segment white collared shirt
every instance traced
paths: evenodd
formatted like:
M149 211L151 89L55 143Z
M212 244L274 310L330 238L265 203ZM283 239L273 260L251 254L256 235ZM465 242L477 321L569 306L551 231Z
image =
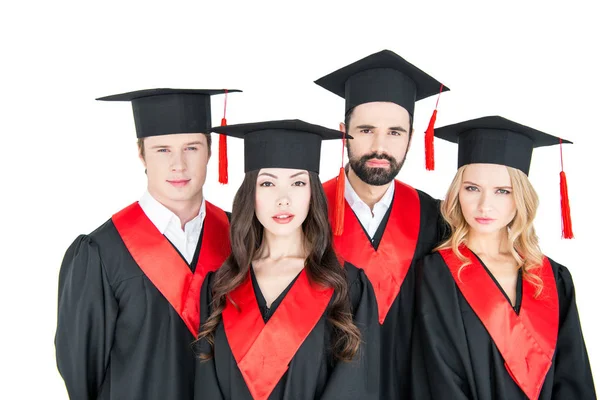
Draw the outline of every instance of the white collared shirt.
M170 241L184 257L189 264L191 264L195 253L199 238L201 233L206 212L205 200L203 199L198 215L190 221L186 223L182 231L180 219L170 210L151 196L147 190L138 202L146 215L159 231L159 232L167 237Z
M371 239L372 239L391 204L393 198L395 187L394 180L389 186L382 198L374 206L372 211L366 203L362 201L351 185L346 175L345 178L345 198L348 203L358 218L361 224Z

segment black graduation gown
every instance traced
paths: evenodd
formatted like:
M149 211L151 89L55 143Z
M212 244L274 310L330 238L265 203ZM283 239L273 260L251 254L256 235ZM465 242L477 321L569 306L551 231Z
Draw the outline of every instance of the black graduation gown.
M329 350L332 327L327 321L327 311L320 317L316 325L302 343L290 362L287 370L268 397L269 400L348 399L379 399L378 384L379 362L379 349L377 313L373 291L363 271L347 264L346 272L349 284L349 290L355 323L361 331L363 342L356 359L349 363L333 361ZM215 342L214 358L206 361L198 360L196 368L195 393L195 400L232 400L253 399L237 364L227 338L223 322L218 325L214 338ZM271 306L268 312L258 285L254 284L254 292L263 317L265 321L275 315L279 306L294 283L294 281ZM214 275L210 274L205 281L201 293L201 322L204 323L208 317L212 283ZM210 352L210 345L203 339L197 345L196 352Z
M411 395L411 342L413 328L415 297L415 264L432 250L446 235L446 225L440 213L440 201L417 189L419 208L418 234L413 254L409 255L410 265L399 290L390 307L380 328L381 334L381 368L380 383L382 399L408 399ZM402 208L406 207L404 202L398 198L398 193L396 190L392 203L374 235L371 240L353 212L347 212L345 218L351 218L356 219L364 236L352 235L346 230L349 225L347 220L341 239L345 246L355 247L354 239L369 240L372 246L388 264L401 270L402 266L395 267L396 262L384 251L378 248L384 239L399 249L404 249L405 241L391 234L390 224L396 224L398 229L403 230L408 222L401 217L392 215L392 211L395 205ZM325 183L326 191L330 205L333 200L335 180ZM361 260L353 258L346 258L346 252L338 246L336 250L349 262L361 267L365 266ZM375 268L381 268L378 263ZM330 219L332 214L330 209Z
M439 209L440 201L417 189L420 202L420 226L417 244L410 267L398 293L381 327L381 387L382 399L409 399L411 395L411 346L414 316L415 299L416 263L440 243L444 235L444 224ZM385 228L383 222L380 227L382 234ZM388 213L392 211L390 206Z
M418 292L418 304L414 338L413 374L415 391L413 399L475 399L480 400L503 399L527 399L525 394L510 376L502 356L492 338L459 289L444 260L438 252L424 258ZM558 322L558 337L552 363L543 383L539 399L544 400L568 399L587 400L596 398L589 362L578 316L572 279L567 268L549 259L557 286L559 311ZM522 285L518 285L515 313L521 310ZM508 298L494 279L495 284L509 302Z
M172 306L138 266L128 251L111 218L90 235L80 235L67 250L60 270L58 297L58 321L55 341L57 365L71 399L118 399L139 400L189 399L193 397L195 358L190 346L195 338ZM204 225L191 267L194 271L202 242L210 239L204 235Z

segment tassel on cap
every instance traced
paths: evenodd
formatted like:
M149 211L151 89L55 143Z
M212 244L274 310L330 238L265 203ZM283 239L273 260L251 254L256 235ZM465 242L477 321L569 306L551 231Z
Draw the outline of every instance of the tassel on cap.
M426 169L430 171L434 169L435 165L434 154L434 127L437 115L437 109L435 109L432 115L427 129L425 133L425 147Z
M223 134L219 134L219 175L218 179L219 183L224 184L228 184L228 168L227 145L227 137ZM224 111L223 117L221 121L221 126L226 126L227 124L226 116L227 98L227 90L225 90Z
M562 237L566 239L571 239L574 237L573 233L571 217L567 183L566 175L564 171L563 163L562 144L562 138L560 141L561 169L560 176L560 186L561 206L562 228Z
M429 122L427 129L425 133L425 148L426 170L434 170L435 165L434 152L434 129L437 116L437 110L439 102L440 97L444 87L443 83L440 88L440 92L437 99L435 108Z
M345 131L344 129L342 140L342 164L337 178L336 185L336 191L334 209L334 215L333 232L335 236L339 236L343 234L344 220L345 184L344 161L345 135Z

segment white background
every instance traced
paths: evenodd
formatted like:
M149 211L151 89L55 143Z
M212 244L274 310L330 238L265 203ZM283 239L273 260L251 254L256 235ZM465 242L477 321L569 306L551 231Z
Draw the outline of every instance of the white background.
M1 299L0 362L3 372L1 399L66 398L66 391L55 366L53 338L56 326L57 276L64 251L79 233L88 233L120 209L139 198L145 187L145 175L137 157L133 119L130 104L95 102L96 97L145 88L240 88L245 93L229 95L228 120L229 124L294 117L336 129L343 116L343 100L311 83L317 78L358 59L385 48L393 50L453 89L441 97L437 126L486 115L500 115L576 142L564 149L576 240L560 240L559 185L559 147L535 150L530 177L542 200L536 224L544 252L570 268L576 285L581 320L593 368L600 372L600 329L596 324L598 263L596 229L600 221L595 198L590 194L598 187L598 71L598 14L582 2L494 2L403 2L269 2L135 2L119 1L73 2L57 1L5 2L0 11L1 57L0 67L1 203ZM422 137L435 103L435 96L416 105L414 142L399 179L441 198L455 171L456 147L436 141L437 171L425 172ZM230 140L230 186L217 184L217 156L210 161L205 198L228 210L234 193L243 178L242 144ZM323 146L321 177L325 180L337 175L340 156L339 146L328 143ZM222 115L222 96L213 97L213 124L218 124Z

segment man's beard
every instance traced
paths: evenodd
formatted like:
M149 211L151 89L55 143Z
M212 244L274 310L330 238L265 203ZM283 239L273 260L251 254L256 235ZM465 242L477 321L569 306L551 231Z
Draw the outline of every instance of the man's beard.
M364 182L373 186L382 186L392 182L401 169L406 158L406 154L400 163L395 158L385 154L379 154L375 152L365 155L357 159L353 156L351 151L348 147L349 162L350 166L356 175ZM372 159L386 160L390 163L388 168L367 167L366 162Z

